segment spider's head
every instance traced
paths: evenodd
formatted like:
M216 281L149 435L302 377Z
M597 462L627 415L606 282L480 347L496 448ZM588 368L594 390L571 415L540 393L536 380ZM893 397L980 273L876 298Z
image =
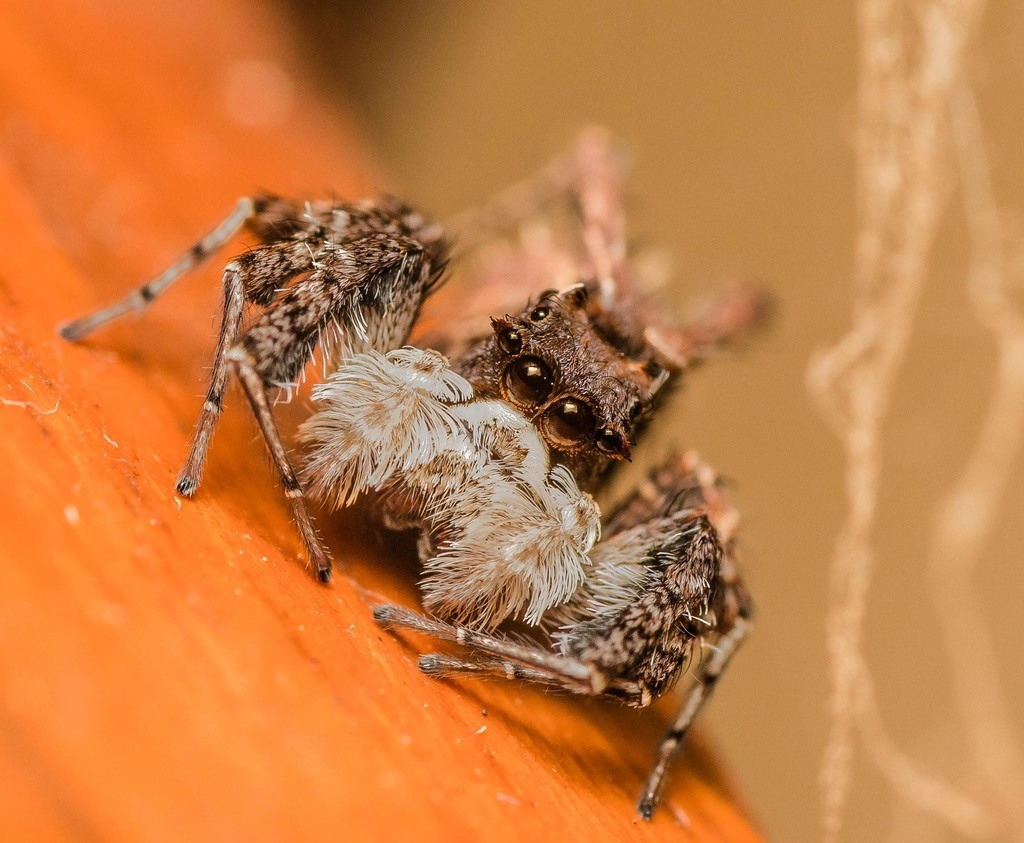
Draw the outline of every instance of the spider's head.
M583 486L600 476L616 460L629 459L635 434L651 407L653 397L664 377L661 368L645 354L638 354L625 334L619 332L594 304L587 285L579 284L562 293L548 291L519 314L492 319L493 334L482 345L467 374L477 394L501 398L516 407L535 423L558 461L570 466Z

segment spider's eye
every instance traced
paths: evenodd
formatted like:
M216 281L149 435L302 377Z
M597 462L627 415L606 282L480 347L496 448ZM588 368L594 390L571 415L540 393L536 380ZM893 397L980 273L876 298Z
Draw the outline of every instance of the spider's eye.
M506 370L504 377L505 387L512 400L521 407L528 408L542 404L549 396L553 387L553 379L551 371L543 361L533 357L525 357L514 361Z
M550 307L546 305L537 305L531 312L529 317L531 321L538 322L542 321L548 317L550 313Z
M518 354L522 349L523 342L521 333L517 330L513 328L506 328L499 333L498 338L498 344L502 351L510 355Z
M578 445L593 439L596 422L595 415L587 403L574 398L565 398L553 405L544 415L545 430L556 445L561 444L567 446Z
M622 436L617 432L610 428L605 427L597 431L596 440L599 449L608 454L620 454L624 445Z
M639 401L635 401L631 406L629 412L629 417L631 421L635 421L636 418L642 413L643 409L643 404Z

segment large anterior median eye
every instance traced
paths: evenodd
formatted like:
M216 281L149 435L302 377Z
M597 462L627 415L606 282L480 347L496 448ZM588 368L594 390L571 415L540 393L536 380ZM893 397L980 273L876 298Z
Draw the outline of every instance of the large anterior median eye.
M594 436L596 424L595 415L588 404L575 398L564 398L551 406L544 414L544 429L555 445L576 446L590 441Z
M513 402L524 408L530 408L542 404L550 395L553 385L552 373L544 362L535 357L523 357L512 362L506 370L504 376L504 385Z

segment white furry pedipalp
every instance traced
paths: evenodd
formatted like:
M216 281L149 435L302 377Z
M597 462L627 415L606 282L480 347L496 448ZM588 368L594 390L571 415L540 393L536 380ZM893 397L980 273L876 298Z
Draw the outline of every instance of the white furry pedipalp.
M311 494L336 507L346 506L366 490L381 492L384 502L415 516L429 536L433 554L424 560L424 606L448 620L490 629L512 616L535 625L546 610L567 601L583 582L589 552L599 533L599 512L592 498L579 490L570 472L560 466L551 467L546 444L528 419L505 402L473 399L470 384L451 370L440 354L407 347L384 355L368 352L351 357L312 394L320 409L300 430L310 453L303 472Z
M385 481L428 461L447 446L453 436L461 435L461 427L446 410L446 402L465 401L473 396L470 384L448 368L447 362L440 354L406 347L384 355L371 351L349 357L325 382L314 387L312 399L323 408L300 427L300 438L311 447L303 472L310 494L338 509L351 504L360 493L381 488Z

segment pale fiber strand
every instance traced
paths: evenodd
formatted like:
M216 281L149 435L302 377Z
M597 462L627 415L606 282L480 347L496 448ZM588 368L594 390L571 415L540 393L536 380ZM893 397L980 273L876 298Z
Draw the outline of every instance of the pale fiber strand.
M1024 831L1024 762L1003 689L998 681L999 665L983 605L973 585L973 577L991 540L994 523L1015 460L1019 455L1024 424L1024 323L1007 290L1014 281L1007 267L979 120L972 92L962 82L951 92L950 113L959 162L963 197L972 248L972 259L967 278L967 294L979 322L994 334L998 359L992 393L976 441L962 474L938 504L928 558L927 581L948 658L954 699L967 743L967 776L973 791L987 795L986 805L963 795L946 782L925 771L898 748L881 723L871 673L861 660L856 713L861 736L874 762L900 796L964 836L983 840L1005 832L1020 840Z
M1024 321L1007 288L1021 279L1011 277L1005 258L1001 221L994 196L977 108L972 92L963 82L954 90L951 105L953 133L960 165L962 192L973 256L967 278L967 293L976 318L991 333L997 355L993 387L977 436L962 473L937 507L928 562L928 582L949 661L953 696L963 721L970 772L975 775L1013 839L1024 839L1024 759L1000 681L995 644L973 579L991 541L995 520L1020 451L1024 419Z
M928 258L949 194L951 164L947 140L948 100L981 8L981 2L901 4L882 0L863 0L859 6L860 43L857 140L859 227L855 266L853 327L831 352L817 355L808 373L809 386L843 443L846 456L847 517L837 541L832 564L826 636L830 667L830 729L821 769L823 841L838 841L849 791L858 687L867 678L860 669L864 617L875 554L874 537L882 464L882 425L906 351L920 296L927 277ZM916 40L908 32L913 26L920 32Z
M945 779L926 770L899 747L888 733L881 720L874 688L874 682L865 663L859 662L860 680L857 686L856 710L858 731L873 762L895 790L912 807L926 812L966 837L990 837L996 832L996 826L990 813L976 801L963 794ZM908 838L895 838L907 843Z

